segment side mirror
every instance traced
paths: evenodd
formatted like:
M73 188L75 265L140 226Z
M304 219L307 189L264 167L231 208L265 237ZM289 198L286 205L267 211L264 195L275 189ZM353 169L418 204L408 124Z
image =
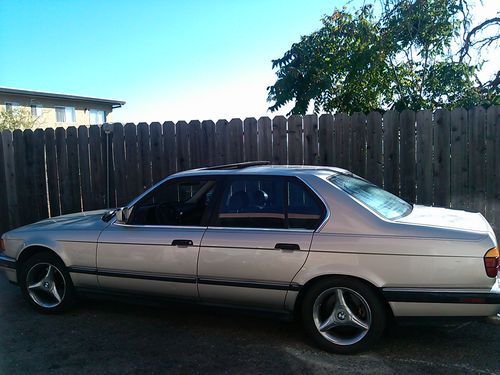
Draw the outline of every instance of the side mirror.
M122 207L116 211L116 222L120 224L126 224L129 218L130 211L131 209L127 207Z

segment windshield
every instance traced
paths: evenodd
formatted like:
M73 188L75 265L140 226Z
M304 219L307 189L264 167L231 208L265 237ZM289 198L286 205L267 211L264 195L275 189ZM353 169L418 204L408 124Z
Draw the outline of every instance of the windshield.
M365 180L350 175L338 174L328 178L329 181L382 216L387 219L392 220L405 216L411 212L413 206L400 198Z

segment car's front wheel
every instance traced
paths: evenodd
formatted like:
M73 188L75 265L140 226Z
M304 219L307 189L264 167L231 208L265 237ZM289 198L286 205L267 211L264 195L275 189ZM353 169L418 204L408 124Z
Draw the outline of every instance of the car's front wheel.
M20 285L24 296L33 307L39 311L45 313L56 313L61 312L71 307L75 302L74 289L70 277L64 265L59 258L52 254L44 252L36 254L31 257L21 266L20 275Z
M302 317L305 329L318 346L330 352L344 354L356 353L367 348L380 338L386 326L387 314L383 303L370 286L356 279L337 277L332 277L318 282L309 289L304 297L302 305Z

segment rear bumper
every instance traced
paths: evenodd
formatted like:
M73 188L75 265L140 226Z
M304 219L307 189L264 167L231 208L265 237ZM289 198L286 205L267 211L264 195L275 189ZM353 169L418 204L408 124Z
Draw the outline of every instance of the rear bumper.
M500 304L500 293L496 293L489 291L479 292L481 291L455 291L445 290L441 291L437 290L395 289L387 288L382 290L385 297L389 302L410 302L433 303L471 304Z
M389 303L396 317L415 317L419 316L436 317L483 317L492 316L500 312L500 293L493 289L489 290L463 290L412 288L383 288L382 292L384 296Z

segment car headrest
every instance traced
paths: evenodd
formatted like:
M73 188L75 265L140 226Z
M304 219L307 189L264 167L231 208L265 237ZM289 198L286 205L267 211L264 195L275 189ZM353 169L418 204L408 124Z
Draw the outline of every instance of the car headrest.
M255 190L253 194L253 198L256 205L261 207L265 206L268 200L268 195L265 191L261 190Z
M228 209L232 211L237 211L242 209L243 208L248 207L249 201L249 200L248 196L246 192L242 190L241 190L232 194L232 195L229 200L228 205Z

